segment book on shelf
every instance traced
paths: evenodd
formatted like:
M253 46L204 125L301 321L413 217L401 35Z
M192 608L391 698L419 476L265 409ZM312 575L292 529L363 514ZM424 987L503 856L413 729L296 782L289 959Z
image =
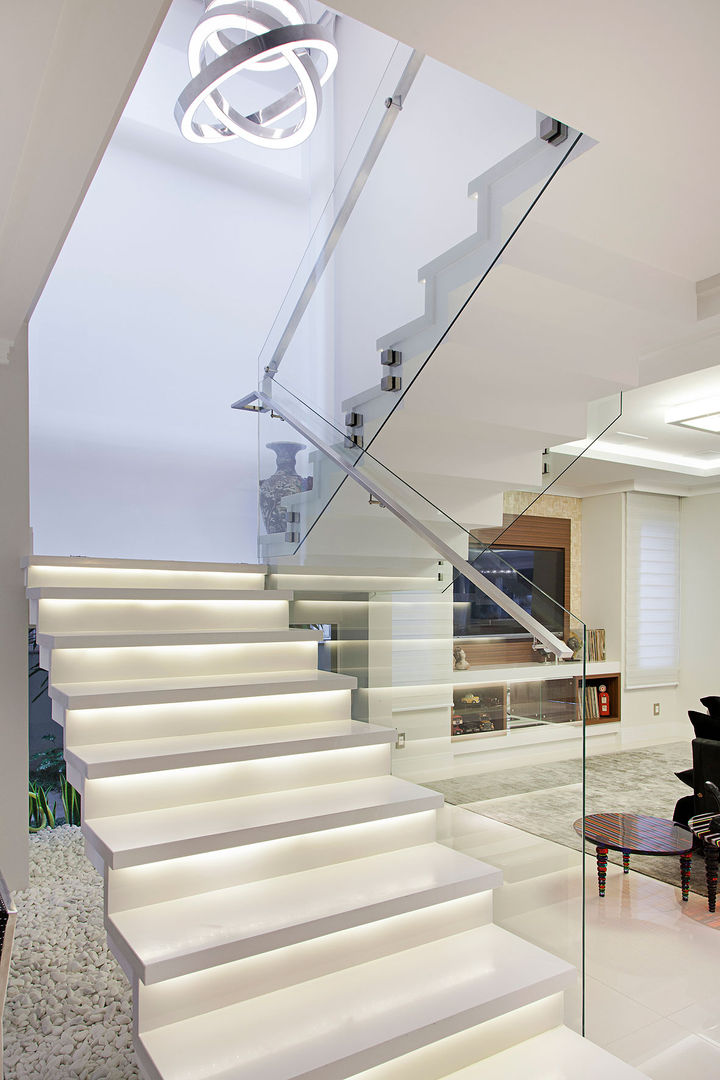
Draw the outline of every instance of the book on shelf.
M587 662L605 661L606 657L605 629L587 629Z
M585 692L585 715L586 719L596 719L600 717L599 708L599 700L597 687L593 685L586 685Z

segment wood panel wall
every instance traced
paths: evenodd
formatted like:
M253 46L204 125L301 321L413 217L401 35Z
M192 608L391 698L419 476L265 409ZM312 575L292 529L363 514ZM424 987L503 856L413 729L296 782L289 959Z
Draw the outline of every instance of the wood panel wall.
M505 514L503 521L502 536L497 543L497 547L564 549L564 606L567 607L570 594L571 554L571 519L524 515L519 517ZM538 654L532 648L532 643L528 641L483 641L479 640L461 642L470 667L508 663L526 663L538 660ZM500 529L471 530L471 535L482 544L494 544ZM565 637L570 632L569 617L565 617Z

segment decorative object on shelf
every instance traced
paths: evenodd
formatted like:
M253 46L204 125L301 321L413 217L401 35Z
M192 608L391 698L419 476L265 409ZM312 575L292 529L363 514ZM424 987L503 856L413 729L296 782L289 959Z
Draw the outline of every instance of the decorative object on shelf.
M575 633L571 632L566 639L566 643L573 652L572 660L581 659L582 655L583 644L582 641Z
M455 646L453 652L453 669L458 671L463 670L467 670L470 666L467 660L465 651L459 646Z
M191 35L188 47L188 62L192 78L180 95L175 107L175 118L183 136L191 142L216 143L239 137L259 146L278 149L295 147L305 141L313 131L322 107L322 87L332 75L337 63L338 53L330 29L334 15L327 10L317 23L308 23L297 0L234 0L206 0L205 10ZM246 115L236 109L223 95L220 88L241 72L256 80L267 74L285 70L296 79L294 86L266 105ZM202 110L211 114L212 123L196 118ZM285 117L294 117L288 126L277 126Z
M597 686L598 706L598 717L610 717L610 696L604 683Z
M479 704L480 698L470 692L463 696L460 700L462 704Z
M267 448L276 454L276 470L274 474L260 481L260 507L267 534L285 533L287 520L287 511L282 505L282 498L312 489L312 477L301 477L296 471L296 455L306 448L305 444L280 441L266 444Z

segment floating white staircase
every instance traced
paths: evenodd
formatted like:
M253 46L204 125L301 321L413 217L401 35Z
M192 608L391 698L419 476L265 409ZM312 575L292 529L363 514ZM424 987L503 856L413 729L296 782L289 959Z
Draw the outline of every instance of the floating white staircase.
M63 725L69 779L81 791L87 854L104 875L107 939L133 986L136 1049L146 1080L341 1080L367 1072L367 1080L431 1080L600 1076L629 1080L635 1074L562 1027L562 991L576 979L571 966L492 924L492 892L502 881L497 869L437 842L437 815L442 796L390 775L391 729L350 719L351 678L317 670L317 633L288 629L289 592L263 589L265 568L31 557L27 564L28 592L57 721Z

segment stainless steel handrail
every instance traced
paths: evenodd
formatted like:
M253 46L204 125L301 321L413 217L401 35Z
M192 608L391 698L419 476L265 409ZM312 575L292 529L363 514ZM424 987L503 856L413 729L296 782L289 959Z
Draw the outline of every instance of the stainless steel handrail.
M265 368L266 388L270 388L272 379L280 365L347 224L394 124L424 59L424 54L413 51L403 71L392 95L385 102L385 110L348 192L337 213L317 257L309 271L305 284L289 316L284 330Z
M568 645L557 637L498 588L440 537L411 514L396 498L375 481L355 468L355 463L347 462L341 453L318 437L312 430L264 391L256 390L235 402L232 407L238 409L253 409L253 401L259 402L259 409L255 406L255 411L270 411L280 417L381 503L465 577L475 585L498 606L529 632L540 646L560 659L571 659L573 654Z

